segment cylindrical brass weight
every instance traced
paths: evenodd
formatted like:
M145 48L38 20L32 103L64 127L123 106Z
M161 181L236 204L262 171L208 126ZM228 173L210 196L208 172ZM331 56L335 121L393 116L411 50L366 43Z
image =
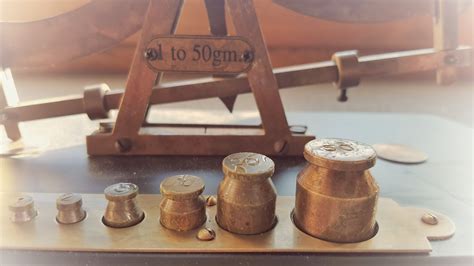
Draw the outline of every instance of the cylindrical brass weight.
M373 237L377 230L375 216L379 189L368 169L375 165L376 153L369 145L354 141L342 139L316 139L306 144L304 151L304 156L308 163L304 169L298 174L296 190L296 200L293 219L297 227L308 234L324 240L347 243L364 241Z
M186 231L194 229L202 225L206 219L205 199L201 194L204 190L205 186L201 178L190 175L179 175L169 177L163 180L160 185L160 191L163 197L163 198L160 204L160 221L163 226L169 229L177 231Z
M16 197L9 205L9 209L11 212L10 220L13 222L17 223L21 223L30 221L36 217L37 215L37 211L34 205L34 203L33 198L27 195L23 195L23 196Z
M67 193L59 196L56 201L56 204L58 212L56 219L59 223L64 224L73 224L82 221L86 217L86 213L82 207L82 199L81 195L73 193Z
M275 209L276 201L276 190L270 178L274 172L274 164L272 160L266 156L260 154L245 152L229 155L222 162L224 178L221 182L218 189L217 212L216 220L220 227L228 231L239 234L256 234L265 232L271 229L276 223Z
M120 228L129 227L140 223L144 217L144 213L138 205L136 198L138 194L138 186L131 183L117 183L106 188L104 191L105 196L108 202L103 218L104 224L111 227Z

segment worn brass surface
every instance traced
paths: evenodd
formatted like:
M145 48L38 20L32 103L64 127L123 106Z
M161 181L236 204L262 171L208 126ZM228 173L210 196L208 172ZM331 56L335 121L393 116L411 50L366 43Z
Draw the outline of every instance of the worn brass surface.
M230 154L223 161L222 166L224 174L224 178L219 185L218 189L217 212L216 220L221 227L231 232L241 234L258 234L270 230L276 223L275 209L276 199L276 190L270 178L274 172L274 164L272 160L264 155L246 152Z
M10 221L17 223L21 223L30 221L37 216L37 211L35 208L33 198L27 195L22 195L14 197L12 201L10 198L10 203L8 207L10 211Z
M0 248L37 250L83 251L106 252L150 252L217 253L267 252L354 253L425 253L432 250L428 239L445 239L454 234L455 226L449 218L442 214L427 209L412 207L401 207L391 199L381 198L378 203L377 221L379 226L378 234L369 240L358 243L345 244L329 242L309 236L294 226L290 216L294 203L295 197L278 197L276 210L279 220L273 229L265 233L256 235L241 235L231 233L219 227L214 219L217 210L216 206L207 208L207 221L199 228L185 232L176 232L165 228L159 224L159 202L163 198L159 195L138 195L136 200L147 214L143 221L137 225L125 228L113 228L104 225L101 220L107 202L101 194L83 194L84 207L88 214L84 220L76 224L64 225L57 223L54 218L57 212L55 202L59 194L39 193L28 193L34 198L39 214L33 221L18 224L11 222L8 211L0 211ZM209 228L215 231L216 237L213 241L201 241L196 238L199 229ZM0 192L0 210L8 210L8 202L14 195ZM421 218L427 212L438 217L438 225L429 225L422 222Z
M71 224L76 223L82 221L86 217L86 213L82 207L82 199L81 195L74 193L66 193L59 196L56 201L56 206L58 210L58 215L57 213L56 219L59 223L64 224Z
M138 186L131 183L118 183L107 187L104 191L105 197L108 201L108 203L103 216L103 223L108 226L112 227L121 228L132 226L141 222L144 217L144 212L139 206L136 200L136 196L138 195Z
M355 141L340 139L318 139L307 143L304 155L309 162L303 170L298 174L296 190L296 200L294 214L295 224L302 230L313 236L335 242L358 242L366 240L374 236L377 230L375 216L379 188L370 173L367 169L375 164L375 151L368 145Z
M163 226L169 229L177 231L187 231L201 226L206 221L206 205L204 197L200 195L204 190L205 186L201 178L190 175L179 175L169 177L163 180L160 185L160 191L163 197L163 198L160 204L160 221Z

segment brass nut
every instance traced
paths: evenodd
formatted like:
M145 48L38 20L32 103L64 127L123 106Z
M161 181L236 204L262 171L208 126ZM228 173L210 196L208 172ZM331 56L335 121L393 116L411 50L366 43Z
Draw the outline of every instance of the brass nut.
M131 183L117 183L106 188L104 191L105 196L108 202L103 218L103 223L108 226L118 228L130 227L139 223L144 219L144 212L138 205L136 198L138 194L138 186Z
M203 180L198 177L190 175L179 175L168 177L161 182L160 187L160 191L163 197L160 206L160 221L163 226L169 229L177 231L187 231L201 226L206 220L206 209L205 211L206 202L201 195L205 188Z
M213 229L209 228L204 228L199 230L196 236L197 238L198 239L202 241L210 241L214 239L215 239L216 235L215 231Z
M304 154L308 163L298 175L297 182L295 208L293 214L293 219L296 226L301 230L312 236L329 241L346 243L363 241L372 238L377 230L375 215L379 189L368 169L374 165L376 156L375 152L369 145L350 140L340 139L316 139L306 144Z
M272 160L266 156L256 153L244 152L230 155L224 159L222 165L224 174L224 178L219 185L217 197L217 213L216 220L220 227L228 231L239 234L257 234L265 232L273 228L276 222L275 210L276 198L276 190L270 178L274 172L274 164Z
M424 213L421 219L425 224L432 225L437 225L439 222L437 216L433 214L429 213Z
M217 199L216 197L211 195L212 196L208 196L206 199L206 206L211 207L216 205L217 203Z
M81 195L73 193L67 193L59 196L56 201L56 204L58 212L56 219L59 223L64 224L72 224L77 223L81 221L86 217L86 213L82 207L82 199Z
M34 219L37 215L38 214L36 209L35 208L33 198L27 195L21 195L23 196L16 197L9 205L9 209L11 212L10 220L13 222L17 223L21 223L30 221Z

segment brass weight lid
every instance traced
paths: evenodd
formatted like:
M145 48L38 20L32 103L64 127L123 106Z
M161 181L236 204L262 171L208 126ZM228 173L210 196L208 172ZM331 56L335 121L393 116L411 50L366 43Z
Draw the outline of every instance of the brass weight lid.
M104 192L106 199L113 201L120 201L135 198L138 194L138 186L132 183L119 183L108 186L104 191Z
M370 168L375 165L376 157L376 152L371 146L363 143L351 140L334 138L328 139L318 139L310 141L305 145L304 156L307 161L314 165L333 170L348 171L362 171Z
M179 200L192 199L198 197L203 192L205 187L204 183L201 178L191 175L177 175L175 176L167 177L161 182L160 187L160 193L165 197L174 200Z
M242 181L259 181L267 179L273 175L275 166L273 161L267 156L255 153L247 152L242 152L240 153L235 153L228 156L224 159L222 165L225 176L227 176L238 179Z

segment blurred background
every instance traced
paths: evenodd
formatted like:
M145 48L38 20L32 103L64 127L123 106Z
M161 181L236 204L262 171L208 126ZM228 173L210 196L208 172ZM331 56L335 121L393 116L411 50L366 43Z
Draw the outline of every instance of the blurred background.
M276 4L269 0L254 1L273 65L277 67L328 60L334 52L357 49L363 55L423 48L431 48L433 44L433 18L429 15L410 18L386 23L368 24L342 23L322 20L299 14ZM350 111L373 112L406 112L431 114L448 118L470 126L473 124L473 67L460 70L460 79L456 84L446 87L436 86L433 72L375 79L363 79L360 86L349 91L349 103L340 103L335 100L339 92L330 84L316 85L281 91L286 111ZM12 69L21 100L32 100L40 98L80 93L85 85L104 82L115 88L123 88L138 37L139 32L131 36L114 48L69 62L54 66L47 66L35 69ZM0 21L25 21L36 20L60 14L77 8L90 1L84 0L0 0ZM186 0L177 31L178 34L209 34L206 12L203 0ZM460 14L459 25L459 44L473 46L473 20L474 9L472 5ZM190 102L165 105L159 108L183 109L226 110L217 98ZM256 111L251 94L239 96L235 107L236 111L249 110ZM192 77L194 76L166 75L165 81Z

